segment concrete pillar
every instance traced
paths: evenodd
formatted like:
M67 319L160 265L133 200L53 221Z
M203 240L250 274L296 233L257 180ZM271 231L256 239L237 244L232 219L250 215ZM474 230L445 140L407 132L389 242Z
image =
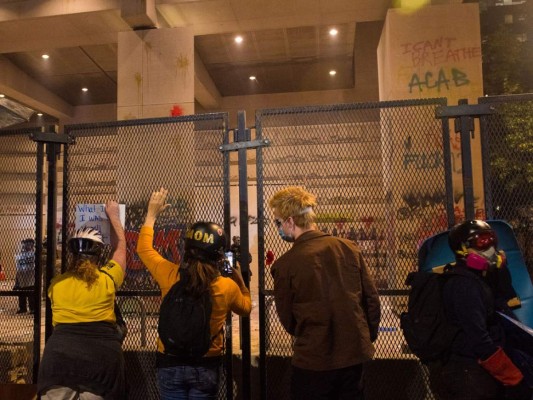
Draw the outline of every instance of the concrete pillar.
M121 16L133 29L145 29L157 27L157 11L155 5L155 0L129 0L121 2Z
M378 48L379 95L381 101L446 97L449 105L457 105L458 100L465 98L473 105L483 93L480 31L478 3L432 5L419 8L409 7L390 9L387 14ZM440 120L433 120L431 115L425 117L427 127L416 123L420 110L402 110L402 115L389 116L396 111L384 109L381 116L384 160L386 168L385 182L388 186L390 214L395 215L410 207L406 200L411 200L416 197L444 194L444 174ZM395 255L416 254L418 241L447 228L441 224L445 220L442 209L433 209L422 209L423 215L415 215L398 221L396 226L391 227L390 245ZM460 136L454 133L453 120L450 125L454 194L458 211L463 211ZM483 208L479 134L472 143L474 174L476 185L476 207ZM402 256L391 260L392 267L400 273L398 281L403 282L402 269ZM431 188L423 194L418 188ZM405 269L412 269L413 265L405 265ZM401 189L390 190L397 187L401 181ZM437 177L428 180L428 176Z
M380 101L401 99L447 97L449 104L457 104L458 99L467 98L474 103L482 94L482 77L479 8L477 3L427 6L417 10L400 8L388 10L378 49L378 67L380 79Z
M194 114L194 38L192 29L188 28L169 28L122 32L118 35L118 71L117 120L171 116L171 111L176 106L180 107L184 114Z
M118 44L118 75L117 120L168 117L172 116L172 111L178 109L185 115L194 114L194 40L192 28L170 28L123 32L119 33ZM192 139L195 131L194 122L180 124L176 131L165 134L154 134L154 130L162 129L160 125L134 130L125 128L121 133L125 145L119 146L117 156L117 175L125 178L117 182L117 194L119 198L145 202L152 190L160 187L173 188L177 186L184 191L195 183L187 179L188 164L194 151ZM148 182L152 186L140 188L131 182ZM172 196L180 197L181 193L173 191Z

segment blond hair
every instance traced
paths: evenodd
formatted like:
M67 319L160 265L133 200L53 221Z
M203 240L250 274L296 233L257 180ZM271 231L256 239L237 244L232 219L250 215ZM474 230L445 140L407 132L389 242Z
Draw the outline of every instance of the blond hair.
M316 197L301 187L292 186L281 190L274 194L269 201L269 206L284 220L290 217L292 217L297 226L304 229L309 229L314 226L316 215L313 209L316 205Z

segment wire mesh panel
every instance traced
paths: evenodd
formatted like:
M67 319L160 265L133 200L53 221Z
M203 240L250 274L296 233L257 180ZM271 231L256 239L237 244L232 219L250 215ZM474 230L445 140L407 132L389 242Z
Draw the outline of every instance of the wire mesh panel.
M424 100L268 110L259 110L256 115L257 137L270 141L270 147L258 151L259 198L258 203L260 220L259 251L264 256L270 250L277 258L291 247L279 238L271 210L266 205L270 197L281 188L294 185L303 187L318 196L317 221L319 230L357 242L379 289L382 308L382 316L374 361L368 366L365 398L372 399L415 399L432 398L428 385L427 373L408 350L399 326L399 314L406 309L407 293L404 283L407 273L417 269L417 247L424 239L447 228L442 123L435 119L435 107L446 104L445 99ZM268 267L260 271L261 301L263 332L262 348L264 388L263 398L288 399L289 359L292 354L292 338L283 329L276 315L273 294L273 280Z
M35 329L39 327L39 321L35 319L35 310L42 305L35 299L36 265L35 255L36 251L35 241L36 237L36 183L37 145L29 138L30 132L0 132L0 316L1 320L0 329L0 383L34 383L33 370L34 361ZM17 294L12 292L17 289Z
M143 223L148 200L152 192L163 187L169 190L168 202L171 206L159 217L155 225L154 246L165 258L179 263L183 253L183 240L186 226L198 220L214 221L222 225L229 224L226 208L229 203L228 178L228 155L220 152L219 147L228 141L227 128L227 114L205 114L175 118L127 121L105 124L68 126L65 132L75 138L75 144L69 146L65 155L64 210L64 230L67 237L72 234L80 217L88 208L112 198L125 205L125 222L127 246L127 268L125 281L119 292L118 300L128 326L128 334L123 346L125 354L130 399L157 399L158 393L155 378L155 358L160 291L136 253L137 238ZM225 378L219 391L224 399L227 381Z
M490 103L495 113L481 118L481 132L483 144L483 159L485 163L485 186L487 206L487 217L491 219L502 219L511 224L516 235L530 275L533 277L533 94L523 95L487 97L480 98L479 103Z

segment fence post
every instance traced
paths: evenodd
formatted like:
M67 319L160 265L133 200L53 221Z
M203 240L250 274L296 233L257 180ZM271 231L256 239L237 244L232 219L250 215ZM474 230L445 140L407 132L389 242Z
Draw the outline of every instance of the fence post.
M43 195L43 181L44 145L46 145L46 160L48 164L47 199L47 218L46 223L47 245L45 294L48 289L55 269L56 249L57 192L57 160L60 153L60 146L70 142L70 138L66 135L56 134L54 127L48 127L48 131L38 132L31 134L30 138L37 143L38 152L37 156L36 209L37 218L36 225L36 279L35 286L36 308L34 316L34 378L38 374L40 355L40 347L41 329L40 325L41 315L41 307L37 305L41 302L42 280L42 217ZM52 335L52 317L50 300L46 296L45 329L45 341Z
M461 141L461 151L462 173L464 197L465 209L465 219L470 220L475 218L474 192L473 187L472 158L470 141L474 134L474 118L493 113L493 108L485 104L477 105L468 105L468 99L460 99L457 106L441 106L436 109L436 118L448 119L449 118L455 118L455 132L460 133Z

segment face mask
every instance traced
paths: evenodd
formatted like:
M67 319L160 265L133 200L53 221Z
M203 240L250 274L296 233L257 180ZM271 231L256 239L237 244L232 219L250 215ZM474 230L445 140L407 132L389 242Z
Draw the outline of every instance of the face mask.
M494 246L492 246L484 251L472 249L468 249L468 254L465 259L468 267L476 270L485 271L496 267L498 260L498 254Z
M286 241L291 243L295 241L295 240L294 236L285 234L282 227L280 227L279 229L278 227L278 232L282 240Z
M494 246L491 246L490 248L484 251L478 253L482 256L489 262L490 266L496 266L496 264L498 260L498 254Z

